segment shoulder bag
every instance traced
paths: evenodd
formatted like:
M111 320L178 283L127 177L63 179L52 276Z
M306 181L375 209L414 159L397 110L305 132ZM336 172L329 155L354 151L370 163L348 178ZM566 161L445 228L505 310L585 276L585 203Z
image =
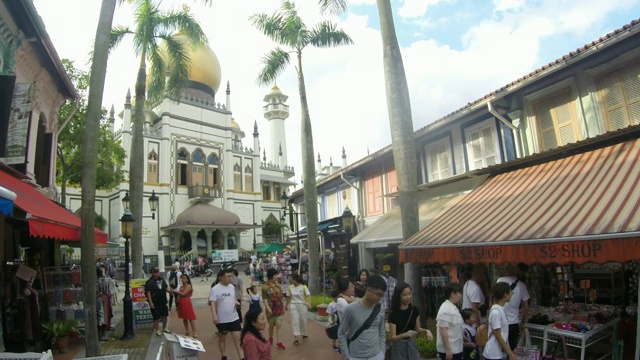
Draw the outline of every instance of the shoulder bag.
M369 316L363 324L354 334L350 339L347 339L347 347L348 345L359 337L361 333L368 329L380 311L381 306L378 302L378 305L377 303Z

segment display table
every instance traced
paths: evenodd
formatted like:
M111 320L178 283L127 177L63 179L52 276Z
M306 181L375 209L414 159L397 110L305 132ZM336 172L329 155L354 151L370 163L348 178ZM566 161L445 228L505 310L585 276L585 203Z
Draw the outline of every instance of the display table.
M549 342L554 344L559 340L561 336L565 336L567 346L580 349L580 360L584 360L587 348L596 343L603 340L607 341L611 338L616 319L603 324L598 324L591 330L585 333L577 332L555 328L551 324L546 326L527 323L526 327L529 331L532 338L543 339L543 348L542 355L546 354L549 347ZM605 359L610 357L612 353L608 353L599 359Z

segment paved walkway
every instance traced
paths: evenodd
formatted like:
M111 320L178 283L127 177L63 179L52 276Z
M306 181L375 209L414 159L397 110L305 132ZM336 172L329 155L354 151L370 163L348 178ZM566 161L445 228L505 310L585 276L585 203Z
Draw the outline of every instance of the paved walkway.
M292 359L341 359L341 355L331 350L331 340L326 337L324 330L326 323L317 321L311 318L308 322L308 339L300 342L299 346L294 346L290 314L287 312L284 317L281 333L281 339L287 350L280 350L272 346L272 357L279 360ZM215 334L216 330L207 301L211 282L201 282L197 279L193 282L194 288L194 294L192 298L197 318L196 325L199 339L203 342L206 352L200 354L199 359L220 359L221 355L218 346L218 338ZM155 360L160 346L165 337L152 336L146 358L148 360ZM178 334L184 334L184 327L181 319L178 319L176 309L170 313L169 329ZM240 360L233 344L232 338L228 335L226 350L228 360ZM248 279L241 273L245 287L248 283ZM248 304L244 303L243 312L248 311ZM316 315L309 313L310 318Z

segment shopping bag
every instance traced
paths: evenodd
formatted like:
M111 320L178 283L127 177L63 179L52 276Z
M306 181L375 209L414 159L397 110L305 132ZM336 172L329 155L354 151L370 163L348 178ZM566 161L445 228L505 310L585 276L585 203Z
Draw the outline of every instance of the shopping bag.
M331 324L325 328L325 332L328 338L334 340L338 339L338 332L339 324Z
M540 360L540 351L536 346L531 344L531 338L528 329L525 329L523 333L520 337L516 348L514 352L518 360Z

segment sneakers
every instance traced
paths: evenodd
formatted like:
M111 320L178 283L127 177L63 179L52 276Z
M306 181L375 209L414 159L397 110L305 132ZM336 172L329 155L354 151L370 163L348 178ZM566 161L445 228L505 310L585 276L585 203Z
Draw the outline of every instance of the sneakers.
M334 345L332 345L332 350L336 352L340 353L340 351L339 347L338 347Z
M284 345L283 346L282 342L278 342L276 345L278 349L283 350L285 350L286 349Z
M163 332L166 333L171 333L171 331L165 328L164 330L163 328Z
M162 331L160 330L156 330L156 335L158 336L162 336Z
M222 356L221 360L227 360L227 357L226 356Z

